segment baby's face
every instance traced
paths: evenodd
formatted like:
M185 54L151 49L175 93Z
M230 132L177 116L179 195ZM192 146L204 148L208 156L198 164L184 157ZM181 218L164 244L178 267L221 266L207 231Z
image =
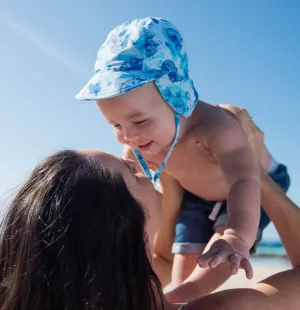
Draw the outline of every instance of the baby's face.
M174 111L168 105L161 96L154 83L152 82L139 88L124 94L112 98L101 100L97 100L97 106L106 119L113 127L115 135L118 141L129 146L140 150L143 154L152 155L158 154L169 149L175 137L175 126Z

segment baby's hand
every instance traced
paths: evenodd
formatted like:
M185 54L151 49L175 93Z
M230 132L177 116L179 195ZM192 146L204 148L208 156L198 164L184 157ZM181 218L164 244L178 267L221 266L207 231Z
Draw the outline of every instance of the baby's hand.
M200 267L204 268L209 266L209 267L213 268L222 263L228 261L230 264L230 270L231 274L237 274L239 269L240 268L245 270L246 276L248 279L252 279L253 275L253 270L249 260L249 247L246 242L241 239L237 236L232 234L225 234L221 238L216 241L211 245L210 249L198 258L198 263Z

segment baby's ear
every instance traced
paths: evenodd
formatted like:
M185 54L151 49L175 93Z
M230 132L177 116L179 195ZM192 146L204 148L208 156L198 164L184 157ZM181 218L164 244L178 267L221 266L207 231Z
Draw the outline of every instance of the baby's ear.
M264 134L253 121L249 114L247 110L243 108L229 104L220 104L219 106L224 109L231 113L238 121L241 127L244 131L248 139L249 143L257 158L261 163L263 149L264 147Z

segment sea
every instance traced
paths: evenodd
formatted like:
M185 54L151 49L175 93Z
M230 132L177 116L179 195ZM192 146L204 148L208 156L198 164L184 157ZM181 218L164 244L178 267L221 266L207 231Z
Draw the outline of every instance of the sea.
M262 256L269 257L287 257L286 251L285 250L281 242L279 241L261 241L256 250L256 253L252 256L264 257Z

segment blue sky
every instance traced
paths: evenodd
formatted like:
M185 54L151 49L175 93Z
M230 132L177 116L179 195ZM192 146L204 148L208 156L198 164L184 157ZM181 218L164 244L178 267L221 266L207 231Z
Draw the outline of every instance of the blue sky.
M157 0L150 2L133 0L123 1L58 1L19 1L0 2L0 32L1 44L0 71L0 141L1 145L0 178L0 195L3 201L26 176L39 160L61 148L98 148L121 156L122 147L115 140L110 127L99 114L94 103L79 102L73 97L91 76L97 51L109 31L117 25L129 19L148 16L158 16L171 20L182 32L186 42L190 63L190 70L201 99L213 104L228 103L246 107L256 122L265 133L267 146L276 159L288 165L292 180L289 196L299 205L300 201L300 143L298 137L300 130L300 38L300 2L291 0L255 0L247 1L229 0L195 1ZM269 226L264 238L276 238L276 232Z

